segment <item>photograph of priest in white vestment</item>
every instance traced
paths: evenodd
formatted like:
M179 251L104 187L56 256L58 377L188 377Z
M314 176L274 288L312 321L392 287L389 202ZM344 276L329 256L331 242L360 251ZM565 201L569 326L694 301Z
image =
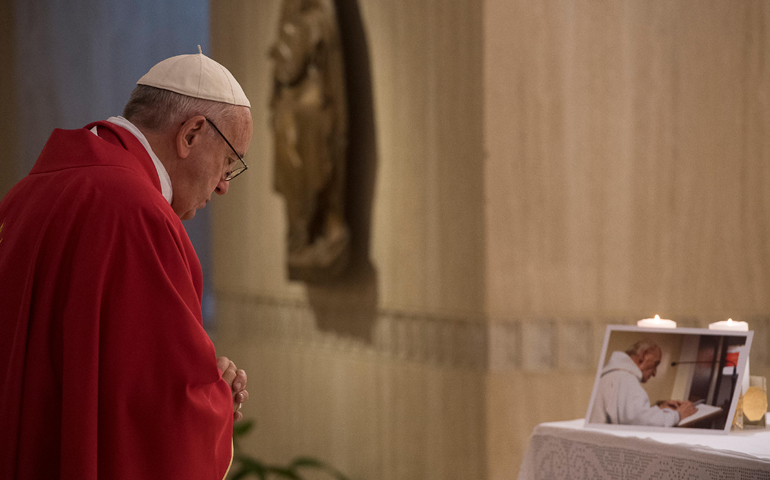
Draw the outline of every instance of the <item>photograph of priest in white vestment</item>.
M720 430L729 428L745 368L738 363L747 361L751 332L743 332L739 335L700 329L677 329L670 332L655 331L651 332L634 327L609 326L586 419L586 425L615 425L666 428L675 427Z
M690 401L667 400L651 406L648 394L641 385L655 376L662 357L662 351L659 345L650 339L644 339L637 342L625 351L614 351L602 372L590 419L591 423L602 423L669 427L677 425L681 420L695 413L697 409Z

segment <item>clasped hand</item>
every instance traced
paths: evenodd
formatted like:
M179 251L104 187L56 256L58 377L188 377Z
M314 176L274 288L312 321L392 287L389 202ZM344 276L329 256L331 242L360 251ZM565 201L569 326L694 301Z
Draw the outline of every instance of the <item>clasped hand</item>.
M242 404L248 400L249 395L246 389L247 377L246 372L242 369L238 369L234 363L226 357L222 356L217 358L217 365L222 374L222 378L230 385L233 398L233 420L236 421L243 419L243 415L240 411Z

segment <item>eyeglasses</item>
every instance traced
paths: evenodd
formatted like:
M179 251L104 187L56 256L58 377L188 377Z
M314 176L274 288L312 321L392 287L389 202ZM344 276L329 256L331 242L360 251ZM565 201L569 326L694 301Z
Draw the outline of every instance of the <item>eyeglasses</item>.
M241 165L228 172L225 181L229 181L236 177L245 171L248 167L245 163L243 159L238 153L227 139L210 119L206 118L206 119L227 144L229 146L240 162Z

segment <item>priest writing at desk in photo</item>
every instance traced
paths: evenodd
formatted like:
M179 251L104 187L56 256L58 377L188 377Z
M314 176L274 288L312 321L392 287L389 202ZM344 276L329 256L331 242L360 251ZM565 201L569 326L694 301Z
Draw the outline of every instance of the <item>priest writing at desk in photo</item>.
M657 405L651 405L648 395L641 385L655 376L662 357L662 350L653 340L642 339L625 351L614 351L609 361L602 370L589 422L596 423L669 427L676 426L684 419L696 413L697 409L692 402L669 400L661 402Z

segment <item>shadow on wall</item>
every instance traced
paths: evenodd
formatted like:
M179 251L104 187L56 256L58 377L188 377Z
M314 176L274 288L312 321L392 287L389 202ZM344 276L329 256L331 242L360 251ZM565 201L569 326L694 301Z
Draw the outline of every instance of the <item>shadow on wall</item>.
M345 212L351 235L351 254L349 267L340 278L322 283L308 283L308 297L320 330L334 333L372 343L374 327L377 315L378 291L377 272L369 259L372 203L378 159L376 148L372 87L368 44L357 2L335 0L345 63L345 77L348 100L348 136Z

